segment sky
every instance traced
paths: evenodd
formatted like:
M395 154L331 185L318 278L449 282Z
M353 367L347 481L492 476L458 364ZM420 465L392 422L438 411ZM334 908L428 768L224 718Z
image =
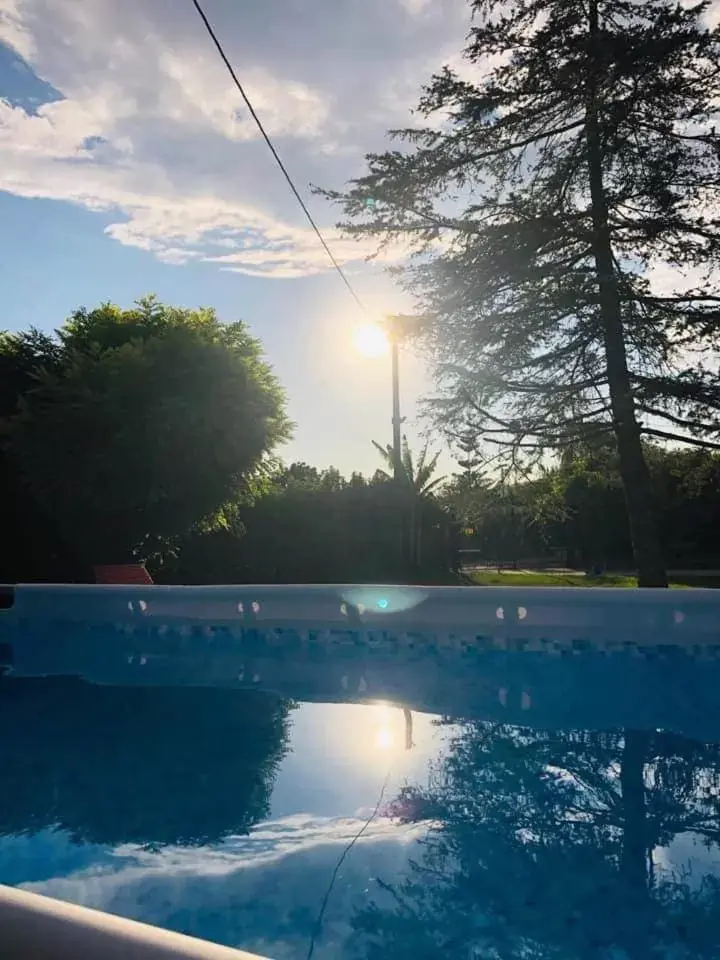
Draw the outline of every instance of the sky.
M0 0L0 281L3 291L2 329L56 328L74 308L111 300L125 307L149 291L172 304L214 306L222 320L246 320L288 392L290 416L297 424L294 440L281 451L284 458L372 473L380 463L371 442L391 440L389 358L361 357L352 341L363 318L324 253L266 148L189 0ZM410 125L422 83L444 63L457 61L470 22L466 0L204 0L205 10L274 142L332 247L373 317L413 308L408 298L385 273L386 263L365 263L371 248L339 236L334 226L340 212L309 192L310 183L336 189L364 170L364 154L384 148L388 128ZM401 360L402 403L410 442L422 444L416 400L433 389L421 360L406 353ZM431 449L441 448L441 438L431 434ZM445 454L444 471L454 467Z

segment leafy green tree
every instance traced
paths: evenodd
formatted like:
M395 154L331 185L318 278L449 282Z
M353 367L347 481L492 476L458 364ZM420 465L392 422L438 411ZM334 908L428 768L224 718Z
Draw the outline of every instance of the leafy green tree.
M59 343L50 336L34 328L26 332L12 333L0 331L0 437L7 419L17 412L19 402L22 396L37 385L37 377L44 371L57 369L61 361L62 349Z
M490 490L492 485L481 472L474 470L466 470L461 473L452 475L443 486L439 496L442 501L464 527L471 527L477 522L484 509L484 502Z
M8 454L6 440L11 419L18 411L21 398L36 386L41 372L56 370L61 362L62 348L54 338L35 329L16 333L0 332L0 527L3 532L0 542L0 582L75 579L87 579L89 575L87 567L63 538L53 517L42 500L32 496L19 475L17 466Z
M613 429L641 585L666 585L641 434L715 445L720 434L720 384L706 357L718 346L720 291L716 266L720 245L715 199L719 177L720 28L704 25L710 2L687 5L665 0L473 0L474 21L465 55L469 68L463 76L447 68L433 78L419 106L431 125L393 132L405 148L368 157L369 171L344 194L327 193L344 205L350 235L409 242L418 254L404 275L425 320L424 338L435 360L442 396L435 413L450 433L506 452L513 460ZM650 284L648 267L675 268L677 283L669 293ZM702 277L680 288L683 272Z
M91 310L82 307L73 312L58 333L59 342L68 350L93 353L119 347L133 341L144 341L163 334L172 329L191 329L212 339L232 338L234 332L241 336L247 333L242 323L233 331L234 325L223 325L211 308L187 309L164 304L153 294L139 299L131 309L124 309L108 301Z
M442 489L442 502L472 534L466 537L466 548L481 550L483 560L530 558L562 560L572 567L626 570L632 567L632 550L616 449L611 438L601 437L565 447L559 464L514 483L491 483L478 471L466 471L452 478ZM720 520L720 454L699 448L669 450L655 444L644 443L644 454L649 465L652 490L659 514L663 552L675 570L720 567L720 545L716 533Z
M646 449L657 501L660 507L661 529L666 555L676 569L703 567L720 568L720 542L716 533L720 527L720 455L712 451L697 449L664 450L656 447Z
M564 521L560 535L571 562L588 570L625 569L632 567L632 553L617 454L613 444L603 438L592 442L573 444L564 451L558 473L558 480L563 491Z
M34 386L21 395L17 412L6 420L5 450L34 499L44 504L65 538L94 562L116 562L130 557L135 550L147 556L159 543L184 533L195 524L222 518L222 507L237 496L246 478L256 470L268 452L290 435L283 394L256 341L242 323L221 324L211 310L178 310L146 299L138 309L126 312L108 305L90 313L79 310L59 333L60 360L39 370ZM58 347L51 342L53 358Z
M596 564L624 569L631 563L630 537L624 510L617 454L610 444L594 442L568 448L555 475L564 500L564 520L550 532L554 540L587 568ZM698 448L669 450L645 442L644 453L649 465L652 489L659 516L663 552L676 570L701 566L715 568L720 562L720 546L715 532L720 522L720 454Z
M296 461L285 467L278 469L272 477L273 484L277 487L283 488L296 487L300 486L308 489L332 491L342 490L350 483L355 486L364 486L364 479L361 474L354 473L349 483L338 469L332 466L321 470L302 461Z
M564 489L557 470L548 470L522 482L493 482L478 470L467 470L451 478L441 492L441 500L457 519L465 532L464 549L478 551L474 559L481 562L502 562L523 560L527 562L554 558L563 547L561 532L566 519Z
M293 485L300 485L312 488L319 486L320 482L320 472L317 468L302 461L295 461L288 466L282 468L276 472L272 479L274 487L286 488Z

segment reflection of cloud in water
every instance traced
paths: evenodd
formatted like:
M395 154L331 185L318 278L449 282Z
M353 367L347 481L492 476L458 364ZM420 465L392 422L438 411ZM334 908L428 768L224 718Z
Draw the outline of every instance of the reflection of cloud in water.
M692 831L687 831L674 836L669 845L664 847L656 847L653 853L653 860L656 876L666 880L674 880L688 885L691 890L697 890L707 876L717 876L720 872L720 850L716 844L709 845L701 835Z
M73 842L67 831L47 829L30 836L23 835L0 837L0 883L13 886L48 880L59 875L66 875L90 868L97 868L101 863L117 870L121 864L121 855L108 846Z
M357 818L329 819L298 815L263 824L246 836L231 837L217 845L201 848L167 847L156 853L132 846L117 847L114 852L115 862L103 862L67 876L23 886L35 891L234 946L240 946L281 960L299 955L307 943L332 872L342 852L364 822ZM412 852L425 829L421 824L401 827L387 819L378 819L371 825L344 862L326 912L322 938L315 948L318 958L343 952L353 934L350 922L355 909L364 905L370 897L381 903L386 896L373 879L378 876L393 882L406 874Z

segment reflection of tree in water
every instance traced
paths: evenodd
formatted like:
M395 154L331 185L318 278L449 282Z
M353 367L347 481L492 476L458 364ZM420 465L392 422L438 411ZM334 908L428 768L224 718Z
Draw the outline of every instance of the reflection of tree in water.
M269 813L269 798L279 763L287 751L289 702L261 692L190 688L131 688L101 687L65 680L0 682L0 725L5 733L0 743L0 767L3 785L0 795L0 834L18 834L55 826L69 831L76 840L106 844L137 843L154 846L171 843L198 844L213 841L229 833L243 833Z
M447 757L432 769L427 789L404 788L394 805L401 819L433 821L419 861L413 863L409 879L396 888L379 881L395 900L391 911L372 905L356 914L354 922L362 952L371 959L405 955L420 959L442 957L675 958L720 957L720 881L713 876L695 877L691 883L658 867L657 847L667 847L677 835L690 832L716 850L720 837L720 748L663 732L548 732L481 722L465 725L451 743Z

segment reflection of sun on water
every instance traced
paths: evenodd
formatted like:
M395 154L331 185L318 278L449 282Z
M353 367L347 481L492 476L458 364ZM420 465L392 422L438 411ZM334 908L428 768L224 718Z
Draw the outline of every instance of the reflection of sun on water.
M410 711L394 704L381 701L348 707L349 715L346 723L333 725L331 736L342 738L349 747L354 761L363 766L382 767L401 760L412 745L412 716Z
M387 751L395 747L397 743L396 726L399 719L397 710L391 709L385 704L378 704L373 709L376 724L375 728L374 745L378 750Z

